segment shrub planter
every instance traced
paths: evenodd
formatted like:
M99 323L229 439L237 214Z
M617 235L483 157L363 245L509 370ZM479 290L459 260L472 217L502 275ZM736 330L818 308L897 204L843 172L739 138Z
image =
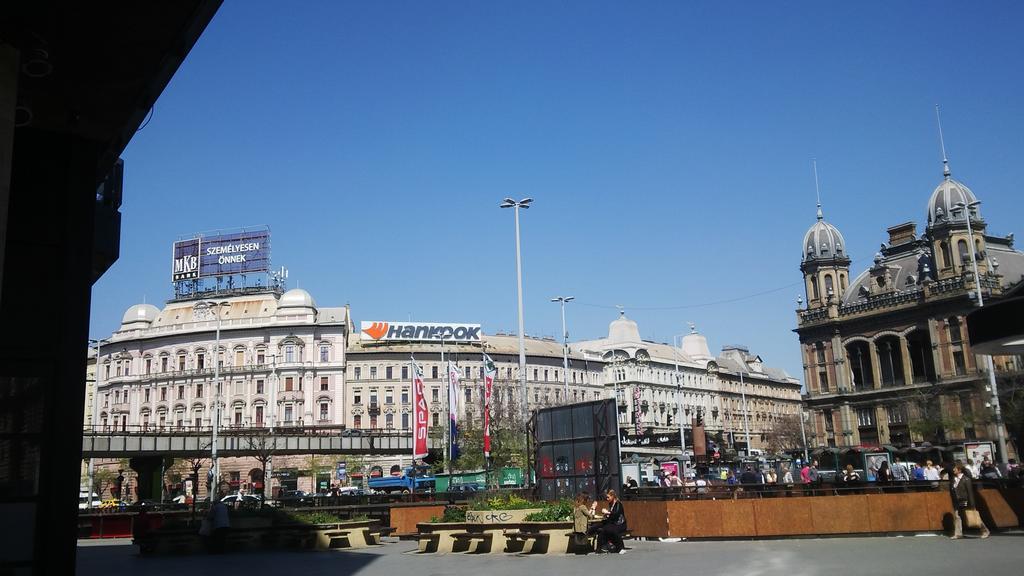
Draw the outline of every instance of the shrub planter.
M501 510L466 510L466 522L477 524L499 524L520 523L525 521L526 516L535 513L542 512L541 508L533 508L529 509Z

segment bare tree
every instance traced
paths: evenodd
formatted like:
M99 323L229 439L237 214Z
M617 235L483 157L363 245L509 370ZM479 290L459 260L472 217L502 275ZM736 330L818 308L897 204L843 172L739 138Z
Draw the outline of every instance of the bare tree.
M252 435L246 437L246 443L249 450L261 465L261 478L262 486L260 504L261 510L267 497L266 489L269 484L266 474L268 465L272 460L273 456L277 449L276 438L269 433L269 430L261 429L260 431Z
M766 434L766 441L768 449L773 452L778 453L788 450L794 450L803 447L803 438L800 431L800 414L789 414L781 417L772 423Z

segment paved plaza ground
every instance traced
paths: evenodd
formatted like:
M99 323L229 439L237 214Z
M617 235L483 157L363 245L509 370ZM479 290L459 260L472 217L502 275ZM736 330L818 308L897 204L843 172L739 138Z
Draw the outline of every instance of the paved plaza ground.
M418 555L409 553L417 548L415 542L397 541L376 548L354 551L310 552L243 552L214 557L205 555L140 558L127 540L81 541L78 550L78 575L85 576L170 575L293 574L297 576L344 575L491 576L594 575L637 576L651 574L674 576L680 574L746 576L824 576L865 575L894 576L1020 573L1024 563L1024 531L995 535L988 539L951 540L942 536L926 536L691 542L638 541L626 544L632 548L624 555L551 556L479 555Z

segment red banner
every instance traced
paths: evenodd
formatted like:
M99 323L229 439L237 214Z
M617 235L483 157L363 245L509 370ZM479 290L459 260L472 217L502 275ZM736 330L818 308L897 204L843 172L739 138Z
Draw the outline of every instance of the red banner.
M493 362L489 356L484 353L483 358L485 368L484 373L484 381L485 385L484 394L484 420L483 437L485 458L489 458L491 450L491 441L490 426L493 383L497 371Z
M423 458L428 455L427 429L428 423L428 408L425 399L423 380L423 375L419 366L414 360L412 363L413 380L412 384L414 409L413 410L414 437L413 446L413 459Z

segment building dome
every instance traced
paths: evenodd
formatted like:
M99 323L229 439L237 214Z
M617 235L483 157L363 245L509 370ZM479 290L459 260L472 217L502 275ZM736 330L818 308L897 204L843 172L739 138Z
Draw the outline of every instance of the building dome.
M297 288L286 291L280 298L278 304L278 309L287 308L316 308L315 302L310 294L306 291L300 288Z
M833 225L825 221L819 203L817 215L817 221L808 229L803 240L802 257L803 262L815 260L828 260L836 258L847 259L845 240L839 230Z
M130 307L123 316L122 321L122 325L132 324L138 322L142 322L150 324L155 321L160 312L154 305L148 304L138 304Z
M964 222L964 215L962 211L954 211L957 203L969 204L978 200L970 189L959 181L947 176L934 190L929 200L927 208L928 212L927 221L929 226L941 223L947 223ZM976 206L971 210L972 220L980 219L980 214Z
M713 358L709 349L706 337L699 333L694 328L691 332L685 335L682 340L682 351L684 355L697 360L709 360Z
M609 340L612 342L640 342L641 340L637 323L632 320L627 318L622 310L620 317L610 323L609 328Z

